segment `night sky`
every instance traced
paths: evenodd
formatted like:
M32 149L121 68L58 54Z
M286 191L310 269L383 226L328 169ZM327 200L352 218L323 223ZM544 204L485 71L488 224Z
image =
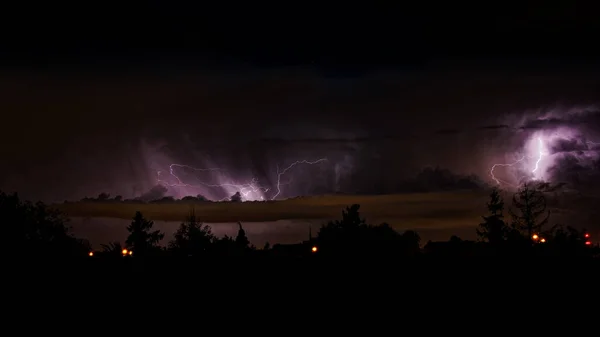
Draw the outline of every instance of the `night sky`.
M101 192L136 198L157 184L157 170L165 177L171 163L228 170L226 177L180 171L191 182L257 181L273 188L278 170L298 160L328 159L325 164L300 166L284 178L290 179L283 197L332 192L395 192L397 186L427 166L441 166L459 174L475 174L488 184L490 166L517 158L538 131L560 132L545 145L552 153L569 141L588 146L584 149L568 149L571 166L591 168L595 159L590 141L600 142L596 104L600 93L600 71L593 36L598 24L588 18L590 11L575 7L542 9L524 4L520 11L465 8L438 8L434 11L339 9L335 15L314 9L247 8L224 12L215 8L185 8L172 3L154 1L143 7L73 7L40 9L39 15L14 13L10 22L3 23L6 36L1 48L0 99L0 189L19 192L29 198L58 201L96 195ZM216 199L232 191L207 188L171 188L165 193L179 197L201 193ZM575 179L572 174L559 170L560 159L546 164L544 178L555 182ZM585 154L589 160L584 164L572 163Z

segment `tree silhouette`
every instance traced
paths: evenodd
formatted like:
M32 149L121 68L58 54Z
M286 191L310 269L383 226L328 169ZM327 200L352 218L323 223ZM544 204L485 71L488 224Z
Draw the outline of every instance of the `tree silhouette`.
M135 252L135 256L147 256L157 252L161 249L157 244L164 238L164 234L159 231L161 230L152 230L154 223L151 221L144 218L141 212L137 211L131 223L127 228L129 235L126 241L126 247Z
M586 246L585 242L589 240L585 235L587 232L585 229L580 231L570 226L557 225L543 235L547 238L548 246L552 249L552 253L564 256L581 254L585 255L590 253Z
M237 192L231 196L230 201L235 202L240 202L242 201L242 197L239 191Z
M70 229L67 225L68 220L61 212L49 208L43 203L39 202L34 204L28 201L21 201L17 194L10 195L0 192L0 225L4 231L5 245L23 253L20 254L41 257L56 255L74 256L87 254L89 250L89 244L72 236Z
M416 232L410 231L400 234L387 224L384 223L377 226L368 225L365 219L361 217L359 211L360 207L357 203L342 211L342 219L330 222L320 228L317 239L319 247L319 251L326 254L333 254L345 256L359 255L364 256L387 256L412 255L420 250L419 246L420 238Z
M235 240L237 246L241 249L245 249L249 248L250 243L242 226L241 222L238 222L239 228L238 233Z
M508 234L508 228L504 221L504 217L503 213L504 207L504 202L497 188L493 188L490 194L490 199L487 204L487 208L489 212L489 216L483 216L484 223L479 224L479 228L477 228L477 235L483 240L495 245L505 240Z
M236 241L231 237L227 235L220 238L214 237L212 241L212 251L221 256L227 256L234 255L238 252Z
M408 230L401 234L401 238L403 247L403 253L406 255L417 255L420 251L420 246L421 238L417 232L412 230Z
M99 194L97 198L98 201L105 201L109 199L110 198L110 194L103 192Z
M550 213L546 211L546 201L541 191L531 187L526 183L514 194L512 200L513 206L517 209L519 214L515 213L512 209L508 209L513 221L512 225L515 229L525 233L530 240L534 233L539 233L548 221Z
M176 255L199 256L207 253L210 248L214 238L210 226L204 225L197 220L194 209L192 210L184 223L182 223L174 235L173 240L169 243L169 247Z
M317 236L319 245L321 246L321 253L331 254L335 253L340 254L349 254L357 250L356 246L360 243L360 229L367 226L365 219L361 218L359 213L360 205L355 204L345 208L342 212L342 219L329 222L320 228Z

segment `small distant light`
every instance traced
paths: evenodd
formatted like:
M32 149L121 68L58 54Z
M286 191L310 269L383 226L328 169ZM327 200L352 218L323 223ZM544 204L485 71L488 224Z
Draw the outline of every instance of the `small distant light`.
M130 251L127 253L131 256L133 252L131 251Z
M586 241L585 244L586 245L591 245L591 242L590 241Z
M539 236L536 234L535 233L532 237L533 240L538 240Z
M127 255L128 254L128 250L127 249L123 249L122 252L123 255Z
M587 232L584 236L585 238L589 238L590 236Z
M91 257L94 256L94 252L90 252L87 254Z
M543 238L539 241L542 243L546 242L546 239Z
M316 253L318 250L319 249L315 246L313 246L311 250L312 250L313 253Z

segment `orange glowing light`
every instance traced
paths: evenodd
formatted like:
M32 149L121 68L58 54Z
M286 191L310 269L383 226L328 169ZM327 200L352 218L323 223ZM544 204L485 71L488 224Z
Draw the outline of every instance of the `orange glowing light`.
M532 237L533 240L538 240L539 236L536 234L535 233Z
M90 257L94 256L94 253L93 252L89 252L88 254Z
M586 241L585 244L586 245L591 245L591 242L590 241Z
M584 236L585 238L589 238L590 236L587 232Z
M542 243L546 242L546 239L543 238L539 241Z
M127 255L128 254L128 250L127 249L123 249L122 252L123 255Z
M313 253L317 252L318 248L315 246L313 246L311 250L312 250Z

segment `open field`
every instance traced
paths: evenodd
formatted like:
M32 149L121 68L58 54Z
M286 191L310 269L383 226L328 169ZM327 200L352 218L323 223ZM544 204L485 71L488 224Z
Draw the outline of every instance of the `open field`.
M429 193L367 196L351 195L340 195L305 197L271 202L251 202L237 203L223 202L128 203L122 202L81 202L52 205L63 211L72 218L72 226L77 236L88 239L98 248L98 244L113 241L123 241L127 236L126 228L137 209L150 219L155 220L155 226L166 234L163 244L168 242L179 225L193 208L199 220L210 225L214 233L219 236L237 234L237 221L243 222L248 237L253 244L261 248L265 242L276 243L295 243L307 239L309 226L316 233L320 225L331 219L339 219L343 208L355 203L360 204L362 216L371 224L386 222L399 231L410 229L417 230L424 240L446 240L452 235L458 235L464 238L474 238L476 225L480 222L480 217L484 212L487 197L485 192L450 192L446 193Z
M127 235L126 228L135 212L139 210L148 218L155 221L155 226L166 234L164 243L171 239L173 233L193 208L200 221L210 224L216 235L235 235L237 231L237 221L243 222L248 236L252 243L260 247L266 242L277 243L291 243L307 239L309 226L316 233L321 224L329 220L340 218L342 209L349 205L356 203L361 204L361 212L370 224L388 223L397 230L402 231L410 229L417 230L425 242L429 240L446 240L453 234L465 239L475 239L475 228L481 221L481 216L486 214L487 191L465 191L463 192L423 193L369 196L351 195L340 195L305 197L272 202L218 203L207 202L143 203L107 202L81 202L58 204L52 206L63 211L72 218L72 226L76 233L96 244L125 239ZM591 229L596 227L585 224L585 212L576 211L576 204L588 204L583 202L571 203L565 208L552 207L551 224L563 223L580 227L584 225ZM510 194L505 193L508 208L510 204Z
M339 218L343 208L354 203L361 204L361 213L372 223L387 222L391 224L408 221L415 227L435 227L442 222L447 226L449 222L476 222L484 210L486 199L484 192L423 193L367 196L351 195L340 195L304 197L279 201L232 203L228 202L162 203L87 202L80 202L52 205L72 217L93 217L130 219L138 210L151 219L167 221L182 221L193 207L200 221L211 223L241 222L261 222L297 219L332 219ZM451 227L458 225L454 223Z

